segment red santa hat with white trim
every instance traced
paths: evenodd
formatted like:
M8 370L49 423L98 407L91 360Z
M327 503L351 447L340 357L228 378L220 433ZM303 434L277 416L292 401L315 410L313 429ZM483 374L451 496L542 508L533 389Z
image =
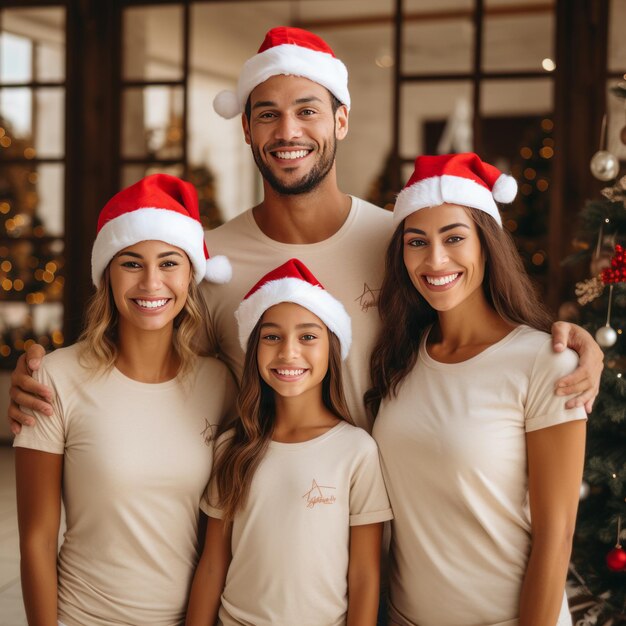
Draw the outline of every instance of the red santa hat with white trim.
M343 305L327 291L304 264L299 259L291 259L267 274L256 283L244 298L235 313L239 330L239 339L242 349L246 350L249 337L266 310L275 305L286 302L298 304L315 314L340 340L342 360L347 357L352 340L351 320Z
M256 55L246 61L240 73L236 92L227 90L218 93L213 102L214 110L223 118L230 119L244 112L247 100L253 89L273 76L280 75L292 75L306 78L323 86L331 92L339 101L350 109L350 97L348 89L348 74L346 66L335 56L333 51L323 39L308 31L296 27L277 26L268 31Z
M501 172L498 168L482 161L474 152L431 156L418 156L415 161L414 171L406 185L397 198L394 210L394 223L397 225L409 215L422 208L433 207L448 203L479 209L491 215L501 227L502 223L496 202L509 203L513 201L517 192L517 184L514 178Z
M196 284L204 279L217 283L227 283L233 272L226 256L209 257L204 238L204 231L200 219L197 192L192 184L167 174L155 174L146 177L119 192L110 199L100 213L97 228L97 236L92 249L92 278L94 285L98 286L104 271L113 257L120 251L141 241L158 240L180 248L186 252L193 268Z

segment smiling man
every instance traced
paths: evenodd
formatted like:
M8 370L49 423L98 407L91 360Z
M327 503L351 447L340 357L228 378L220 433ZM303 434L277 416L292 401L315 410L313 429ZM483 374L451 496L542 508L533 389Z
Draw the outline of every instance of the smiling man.
M262 275L293 257L302 260L329 291L336 295L352 318L354 340L350 354L344 365L344 381L347 401L356 425L372 430L363 405L363 394L369 386L369 358L380 325L376 305L384 267L384 255L392 230L392 214L338 189L335 159L337 144L347 136L350 105L347 69L322 39L306 30L280 26L269 30L258 52L243 65L236 92L219 93L214 102L215 110L225 118L241 117L245 140L263 177L263 202L206 235L207 247L216 254L227 254L233 267L233 280L227 285L201 285L208 311L204 349L221 356L240 377L244 356L238 340L234 312L248 290ZM603 355L592 337L578 326L556 323L553 342L561 351L567 344L581 355L579 369L567 378L568 386L558 389L561 395L579 393L576 401L590 407L597 391ZM50 397L50 391L39 386L29 375L22 358L14 374L9 415L14 433L31 418L19 409L19 403L44 413L50 406L40 399ZM42 348L33 348L27 353L30 368L37 368Z
M362 396L369 383L369 355L379 327L376 305L376 295L382 279L384 251L392 231L391 214L362 200L343 193L337 185L335 157L338 142L347 137L350 102L347 69L322 39L302 29L278 27L268 32L258 53L246 62L242 70L237 91L219 94L214 103L217 112L228 119L241 114L244 135L263 178L264 199L260 204L206 235L208 245L232 251L233 279L227 289L214 289L207 284L203 289L218 352L239 376L243 362L243 353L239 344L233 314L243 297L260 276L291 258L299 258L318 275L325 287L340 298L352 319L355 342L344 367L346 395L355 423L371 430L363 408Z

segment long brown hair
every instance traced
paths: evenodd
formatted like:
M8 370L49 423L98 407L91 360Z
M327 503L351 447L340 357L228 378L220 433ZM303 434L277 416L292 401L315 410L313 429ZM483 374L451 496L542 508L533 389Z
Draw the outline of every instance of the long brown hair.
M87 306L84 329L79 339L81 346L80 356L84 363L94 367L96 371L106 371L113 367L118 355L118 328L119 314L115 304L111 287L110 270L107 265L95 294L90 299ZM193 277L190 281L185 305L174 321L173 347L180 360L179 374L184 376L192 370L195 357L197 353L194 347L195 338L206 317L206 306Z
M214 464L209 482L209 493L214 484L219 494L219 500L216 504L222 510L225 522L232 521L237 511L245 505L254 474L267 450L271 439L275 421L275 392L260 376L257 361L257 350L261 334L261 317L248 339L238 403L239 417L232 423L222 425L215 438L232 428L233 432L222 438L215 450ZM329 359L328 370L322 382L322 400L325 407L338 418L353 424L344 395L341 368L341 349L339 340L335 334L327 330L329 338Z
M399 385L415 365L422 335L426 327L437 320L437 313L419 293L410 280L403 258L404 221L394 232L386 253L385 274L379 297L378 308L382 323L382 328L371 358L371 373L372 387L364 394L365 406L372 418L377 414L381 401L390 394L395 394ZM465 207L476 226L485 259L483 287L487 301L502 318L514 324L525 324L538 330L549 331L553 318L538 297L517 250L511 236L484 211Z

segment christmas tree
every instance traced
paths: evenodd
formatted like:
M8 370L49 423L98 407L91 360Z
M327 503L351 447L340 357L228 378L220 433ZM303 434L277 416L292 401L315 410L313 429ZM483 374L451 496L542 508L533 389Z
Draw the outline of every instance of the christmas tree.
M626 175L616 181L619 172L619 160L604 149L592 157L591 168L595 177L604 181L615 181L602 191L602 198L589 201L581 213L577 260L586 257L590 264L591 278L578 284L576 289L580 310L580 323L593 334L605 353L605 369L602 376L600 390L589 419L585 471L575 536L570 581L575 590L570 604L576 623L603 626L626 625L626 467ZM619 97L626 98L626 88L619 86L613 92ZM622 142L626 144L626 126L621 133Z

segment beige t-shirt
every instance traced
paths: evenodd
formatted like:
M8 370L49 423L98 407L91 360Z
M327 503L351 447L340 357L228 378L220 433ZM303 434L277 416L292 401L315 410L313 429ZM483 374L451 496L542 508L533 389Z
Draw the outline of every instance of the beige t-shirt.
M345 624L347 605L347 580L350 526L378 523L393 518L382 477L377 446L371 437L360 428L341 422L324 434L307 442L290 444L272 441L253 478L247 504L234 518L232 536L232 559L228 572L219 615L223 626L339 626ZM221 518L221 511L203 499L201 507L210 517ZM212 504L218 501L215 489L209 498Z
M78 361L78 345L47 354L37 378L55 390L54 415L50 418L39 415L35 426L23 428L13 445L64 455L63 498L66 511L67 529L58 560L58 618L67 626L131 625L136 626L171 626L183 624L189 588L197 559L197 527L199 505L212 465L212 446L206 442L207 428L216 424L231 411L235 392L234 380L225 365L213 358L198 358L189 377L158 384L146 384L131 380L116 369L95 377Z
M500 341L473 358L458 364L443 364L432 359L422 345L415 367L401 384L396 398L384 400L372 431L381 451L383 472L393 510L390 576L391 617L401 626L514 626L518 623L519 599L531 543L525 433L574 420L587 419L583 408L565 410L565 397L554 395L553 388L557 379L575 369L578 357L572 351L554 354L549 335L521 325ZM564 602L558 626L572 623Z
M259 229L250 210L212 231L206 233L207 247L211 255L226 254L233 266L233 280L226 285L202 284L202 290L209 312L208 326L213 328L217 344L216 351L240 378L244 356L239 344L234 312L252 286L265 274L291 258L299 258L331 294L342 302L352 320L353 338L352 346L343 370L345 392L351 415L356 424L370 431L371 426L365 415L362 397L369 385L369 369L370 357L380 324L376 303L383 276L385 251L392 232L392 214L357 198L353 198L349 216L337 233L322 242L302 245L280 243L269 238Z

